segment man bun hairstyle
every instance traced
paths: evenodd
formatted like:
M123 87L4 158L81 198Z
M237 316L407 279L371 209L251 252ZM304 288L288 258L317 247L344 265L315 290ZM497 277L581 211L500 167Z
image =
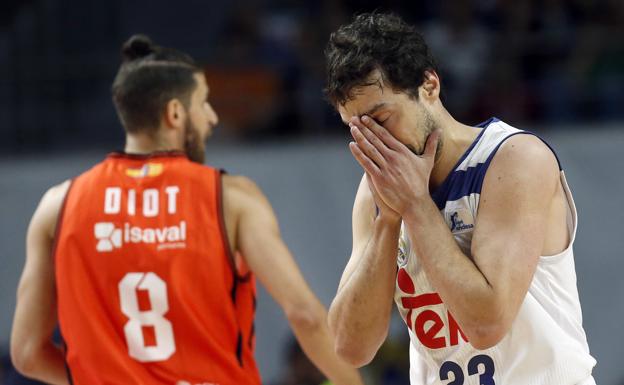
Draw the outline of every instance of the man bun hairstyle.
M127 133L137 133L141 132L152 134L158 130L167 103L173 99L178 99L187 109L190 105L190 97L196 86L194 74L203 72L189 55L177 50L156 45L148 36L139 34L129 38L121 47L121 64L112 86L112 97L119 117Z
M122 58L123 62L127 62L143 58L155 52L155 47L149 36L138 34L133 36L127 41L123 45L121 50Z
M437 66L423 37L414 26L408 24L395 14L365 13L354 17L351 23L342 26L331 34L325 50L327 82L325 90L326 97L334 106L341 105L354 98L354 91L360 87L376 84L379 79L370 79L371 73L376 70L380 71L383 82L396 91L401 91L416 99L418 98L418 90L425 78L425 71L437 71Z

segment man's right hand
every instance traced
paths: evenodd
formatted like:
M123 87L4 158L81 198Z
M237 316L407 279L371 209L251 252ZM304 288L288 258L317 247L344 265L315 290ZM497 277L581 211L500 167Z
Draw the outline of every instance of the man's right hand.
M377 210L376 216L381 219L385 222L390 224L394 224L401 221L401 215L395 211L386 204L380 196L375 187L370 176L367 172L366 174L367 183L373 197L374 202L376 206Z

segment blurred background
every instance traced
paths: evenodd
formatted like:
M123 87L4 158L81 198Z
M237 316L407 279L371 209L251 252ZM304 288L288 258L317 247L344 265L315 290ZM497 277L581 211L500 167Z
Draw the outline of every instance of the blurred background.
M323 49L330 33L360 11L394 11L421 29L440 64L445 106L463 123L475 124L495 116L517 127L536 131L558 150L577 202L581 222L575 246L578 283L590 349L599 362L593 373L599 385L624 385L624 278L623 202L624 94L624 0L445 0L398 1L190 0L165 1L1 0L0 7L0 245L0 384L28 384L11 369L8 348L17 281L23 264L25 229L40 197L49 186L76 175L102 159L107 152L123 146L124 135L111 103L110 86L119 64L119 47L132 33L147 33L156 43L186 51L204 65L211 89L211 101L222 121L208 147L208 161L231 172L251 176L264 189L280 218L283 234L312 287L326 305L330 303L350 251L352 201L362 172L347 149L348 133L333 109L323 100L324 72ZM294 343L281 311L263 290L259 290L257 356L264 382L270 385L318 385L322 380ZM389 340L366 371L370 384L408 384L408 336L398 316L394 321Z

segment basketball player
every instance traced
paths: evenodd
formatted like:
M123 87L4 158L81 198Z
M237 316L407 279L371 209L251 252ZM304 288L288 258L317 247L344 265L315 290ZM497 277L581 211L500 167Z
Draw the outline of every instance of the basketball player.
M354 140L348 146L365 172L355 199L353 214L353 250L329 312L330 329L334 332L339 355L357 367L370 362L387 335L393 297L410 334L411 384L566 385L595 383L591 374L595 361L589 352L582 324L572 249L577 223L576 211L566 180L554 152L540 139L494 118L474 127L455 121L440 101L441 82L427 45L420 34L397 16L382 14L363 14L331 35L327 48L328 76L327 94L350 129Z
M208 101L209 89L201 69L185 53L154 45L145 35L132 37L122 48L123 61L112 87L114 103L127 135L125 151L112 154L79 177L51 188L44 196L30 223L27 238L27 259L18 290L11 344L12 359L17 369L25 375L52 384L115 384L226 385L261 384L254 356L254 315L256 302L255 277L259 279L283 309L305 353L334 384L361 384L358 372L338 359L326 325L326 310L310 290L282 240L272 208L260 190L248 177L226 175L214 168L204 166L204 143L218 119ZM65 349L53 345L50 337L58 322Z

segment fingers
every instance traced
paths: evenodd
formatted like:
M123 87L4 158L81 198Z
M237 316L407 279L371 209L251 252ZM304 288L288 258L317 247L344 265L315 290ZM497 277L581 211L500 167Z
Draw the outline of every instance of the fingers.
M435 155L437 150L438 143L440 138L441 132L439 129L437 129L434 131L428 136L424 151L422 155L424 157L431 157L435 159Z
M349 147L353 155L358 163L363 167L367 174L379 175L380 171L379 167L361 150L358 144L354 142L350 142Z
M385 149L385 147L376 136L369 131L366 136L365 134L366 128L360 128L350 123L351 130L351 134L355 140L357 145L364 154L371 160L379 166L383 166L385 163L385 159L381 152Z
M358 124L350 123L351 127L356 127L365 137L381 154L387 160L390 150L387 146L380 138L378 135L377 135L365 125L363 125L360 122L358 127Z
M387 148L397 151L405 150L405 145L398 140L384 127L380 125L373 119L366 115L361 118L362 123L378 138L384 143Z

